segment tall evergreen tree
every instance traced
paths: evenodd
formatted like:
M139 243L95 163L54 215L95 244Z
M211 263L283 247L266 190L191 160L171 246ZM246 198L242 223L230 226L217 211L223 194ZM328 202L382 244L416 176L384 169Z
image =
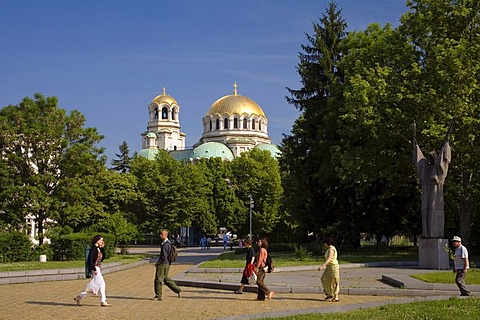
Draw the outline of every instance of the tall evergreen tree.
M313 23L314 35L307 35L308 45L302 45L302 51L299 55L300 61L297 68L303 87L299 89L287 89L292 97L287 97L287 101L295 106L301 113L293 126L291 135L285 136L282 142L282 156L280 160L281 169L284 173L283 180L284 189L289 191L285 193L284 205L287 211L291 212L293 220L298 221L298 234L304 238L311 231L318 237L329 231L325 228L338 222L340 216L349 210L345 203L351 202L351 193L345 192L339 193L335 186L337 178L331 156L331 149L339 143L336 131L337 114L341 99L341 85L343 81L343 75L338 66L339 60L343 54L342 41L345 37L347 25L335 3L331 2L318 23ZM338 97L337 103L332 103L332 97ZM338 205L339 200L345 205Z
M133 158L129 156L129 149L128 145L126 141L123 141L119 148L120 153L119 154L115 154L117 158L118 159L112 159L111 164L113 167L110 169L124 173L127 173L129 170L130 163L132 159Z

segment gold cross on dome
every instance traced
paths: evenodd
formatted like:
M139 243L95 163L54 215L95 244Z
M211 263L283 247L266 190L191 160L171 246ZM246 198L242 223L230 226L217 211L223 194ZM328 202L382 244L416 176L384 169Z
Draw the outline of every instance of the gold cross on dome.
M234 87L234 94L236 97L237 93L237 88L238 86L236 82L235 81L233 85Z
M163 87L163 95L166 95L166 89L167 88Z

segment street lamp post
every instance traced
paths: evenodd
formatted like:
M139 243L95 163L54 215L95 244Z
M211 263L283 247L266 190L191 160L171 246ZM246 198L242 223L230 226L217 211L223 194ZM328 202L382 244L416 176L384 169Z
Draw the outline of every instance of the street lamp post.
M252 195L249 195L249 219L250 217L249 232L250 240L254 239L253 238L252 229L252 211L254 207L254 201Z

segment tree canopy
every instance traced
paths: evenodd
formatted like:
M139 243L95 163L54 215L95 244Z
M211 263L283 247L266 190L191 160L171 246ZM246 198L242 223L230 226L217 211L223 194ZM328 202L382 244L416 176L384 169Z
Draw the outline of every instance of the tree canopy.
M40 244L43 240L44 223L52 219L64 223L66 218L70 224L76 224L87 219L90 213L88 200L94 196L90 184L97 173L104 165L103 150L96 145L102 138L94 128L85 127L85 118L81 113L75 110L69 114L63 109L58 108L58 100L54 97L45 98L40 94L35 94L33 98L24 98L20 104L6 106L0 110L0 157L2 178L1 189L1 206L2 218L15 228L17 224L23 224L28 214L35 216L38 226ZM71 215L67 218L62 210L66 207L82 206L82 210L72 210Z
M458 233L457 224L462 237L469 241L471 224L478 212L474 199L478 199L478 164L475 160L479 155L477 133L479 128L478 69L480 65L479 45L480 37L479 26L480 4L476 1L419 0L406 2L409 9L402 17L398 28L373 24L365 30L352 32L347 35L340 28L335 35L325 36L343 21L334 3L330 3L319 24L314 24L314 36L306 36L310 45L302 47L298 69L303 87L297 90L288 89L291 95L287 100L302 112L292 128L292 134L284 137L282 144L283 156L281 160L285 187L294 192L286 196L286 208L290 211L298 210L300 230L313 232L317 235L346 235L353 230L353 237L357 239L359 232L381 235L405 234L414 236L420 233L420 191L412 160L412 125L415 120L418 125L417 139L425 149L434 150L443 142L450 119L456 119L451 138L453 157L446 183L446 209L449 232ZM293 189L301 185L308 185L306 192Z

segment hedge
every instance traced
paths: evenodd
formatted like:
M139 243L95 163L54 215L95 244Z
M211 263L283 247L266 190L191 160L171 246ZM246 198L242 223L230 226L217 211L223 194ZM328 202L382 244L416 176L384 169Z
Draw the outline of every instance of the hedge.
M91 245L91 241L96 234L91 233L74 233L70 234L55 236L51 238L51 247L53 254L53 259L57 261L78 260L85 260L85 255L86 247ZM102 234L105 244L106 258L110 257L115 252L114 243L114 236L109 234Z
M3 263L13 262L28 261L32 258L32 244L28 236L21 232L16 231L12 232L0 232L0 262Z

